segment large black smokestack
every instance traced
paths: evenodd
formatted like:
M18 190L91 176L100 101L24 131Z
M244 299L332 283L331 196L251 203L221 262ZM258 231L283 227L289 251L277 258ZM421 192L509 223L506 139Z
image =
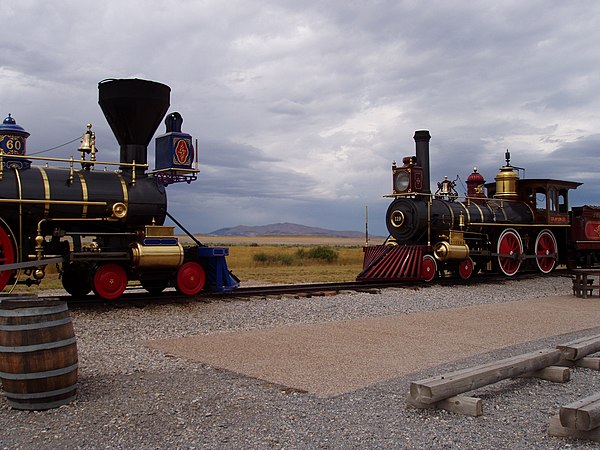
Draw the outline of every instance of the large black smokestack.
M430 181L429 152L429 144L431 136L428 130L419 130L415 131L414 138L416 145L416 164L422 167L423 171L423 192L427 194L431 194Z
M170 104L170 88L164 84L140 79L110 79L99 82L99 104L120 146L120 163L126 163L147 164L147 147L151 139L162 120ZM131 168L121 167L122 170L131 170Z

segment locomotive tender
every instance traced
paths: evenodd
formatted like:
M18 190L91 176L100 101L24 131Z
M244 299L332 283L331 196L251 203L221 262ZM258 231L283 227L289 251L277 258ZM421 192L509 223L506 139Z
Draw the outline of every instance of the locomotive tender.
M181 132L182 119L178 112L168 114L165 121L167 132L156 139L156 170L147 172L147 146L170 105L170 88L164 84L140 79L110 79L99 82L99 104L120 146L120 162L101 162L96 160L95 136L90 124L81 141L81 160L26 156L26 140L29 134L9 115L0 127L0 289L17 284L21 272L30 277L25 281L28 285L41 282L48 264L57 264L64 288L73 296L87 295L92 290L103 299L115 299L121 296L130 280L138 280L147 291L157 293L170 286L187 295L195 295L203 289L218 291L234 289L239 281L228 271L225 259L229 249L203 246L190 235L197 244L184 247L174 233L174 227L163 225L168 214L165 187L170 183L195 181L198 170L192 167L194 152L191 135ZM66 163L66 167L48 167L48 163ZM37 161L44 165L34 165L31 161Z
M495 182L487 183L476 167L466 180L466 196L460 198L455 189L455 182L446 179L438 184L438 191L431 193L429 167L429 143L431 136L427 130L415 131L416 155L403 158L403 166L392 165L393 193L386 196L394 199L387 209L386 224L390 235L383 245L365 247L363 271L356 278L361 281L412 279L430 281L436 276L452 272L465 279L482 270L498 272L510 277L526 268L533 268L543 273L549 273L559 264L565 264L569 267L588 267L600 262L600 207L582 206L569 209L568 193L583 183L549 179L519 179L518 168L510 165L510 153L506 152L506 162L495 177Z

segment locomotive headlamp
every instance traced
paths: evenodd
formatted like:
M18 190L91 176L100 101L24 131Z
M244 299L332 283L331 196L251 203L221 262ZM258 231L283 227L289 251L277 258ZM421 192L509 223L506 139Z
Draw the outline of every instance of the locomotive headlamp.
M416 164L416 158L411 156L403 158L403 166L398 168L395 162L392 166L392 174L393 194L398 194L417 193L422 191L423 187L423 168L417 165Z
M399 193L404 192L409 188L410 182L409 173L406 171L397 171L394 176L394 191Z

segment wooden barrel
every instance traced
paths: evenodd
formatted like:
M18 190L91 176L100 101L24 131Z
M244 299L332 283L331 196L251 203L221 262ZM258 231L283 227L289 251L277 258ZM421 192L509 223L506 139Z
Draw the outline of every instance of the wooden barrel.
M2 297L0 301L0 380L9 405L16 409L39 410L54 408L71 402L76 396L78 358L76 341L66 302L53 299Z

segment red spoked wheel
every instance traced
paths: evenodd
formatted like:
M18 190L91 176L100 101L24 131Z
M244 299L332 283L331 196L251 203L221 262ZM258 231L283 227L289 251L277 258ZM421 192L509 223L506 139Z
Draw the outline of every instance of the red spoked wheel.
M424 281L428 282L432 281L435 277L437 273L437 264L433 256L429 255L424 255L421 265L421 276Z
M535 242L536 262L538 267L541 272L546 274L550 272L554 269L558 256L557 243L555 237L551 231L547 229L543 229L538 235Z
M190 261L183 264L178 270L176 278L176 288L178 292L190 296L198 294L204 286L206 279L205 271L201 265L195 262Z
M520 257L523 253L523 246L521 238L516 230L509 228L502 232L498 240L497 248L499 269L507 276L512 276L517 273L521 265L521 261Z
M15 263L15 249L11 238L6 232L2 226L0 226L0 265L9 264ZM5 288L14 272L13 270L9 270L0 272L0 292Z
M463 279L468 279L473 275L474 269L474 264L472 259L471 258L467 258L459 263L458 266L458 272L459 276Z
M107 300L114 300L118 298L122 295L126 288L128 280L126 272L120 265L111 263L100 266L96 270L93 279L93 289L96 295Z

